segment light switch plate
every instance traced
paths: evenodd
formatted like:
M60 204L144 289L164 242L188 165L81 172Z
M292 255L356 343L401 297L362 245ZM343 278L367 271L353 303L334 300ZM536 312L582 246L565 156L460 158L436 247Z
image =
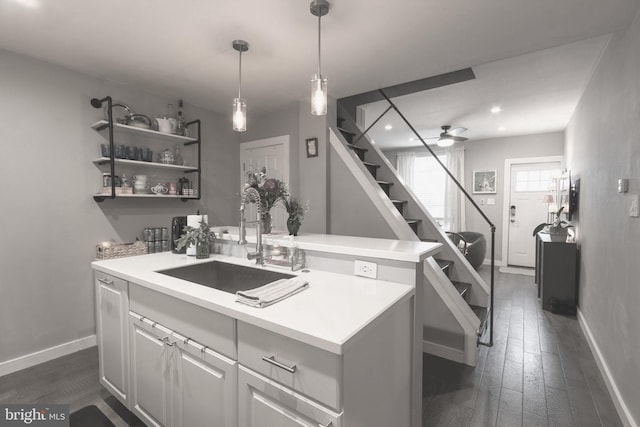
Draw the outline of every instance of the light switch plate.
M629 215L631 217L638 217L640 214L639 200L639 196L636 194L630 196L630 200Z
M487 205L495 205L495 198L487 198Z

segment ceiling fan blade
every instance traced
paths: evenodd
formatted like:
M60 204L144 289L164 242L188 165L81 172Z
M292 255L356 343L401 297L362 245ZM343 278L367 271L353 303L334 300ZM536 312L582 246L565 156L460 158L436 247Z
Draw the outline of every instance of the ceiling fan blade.
M461 137L455 136L453 138L455 142L463 142L468 140L469 139L465 137Z
M458 135L467 131L469 129L462 127L457 127L457 128L449 130L449 132L447 132L453 136L454 136Z

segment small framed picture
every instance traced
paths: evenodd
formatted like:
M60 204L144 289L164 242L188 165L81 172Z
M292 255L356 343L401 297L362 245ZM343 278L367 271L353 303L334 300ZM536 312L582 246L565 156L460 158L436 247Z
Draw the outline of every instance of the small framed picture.
M314 137L315 138L310 138L306 139L306 152L307 158L313 157L317 157L318 155L318 138Z
M491 170L487 171L473 171L473 194L496 194L496 170Z

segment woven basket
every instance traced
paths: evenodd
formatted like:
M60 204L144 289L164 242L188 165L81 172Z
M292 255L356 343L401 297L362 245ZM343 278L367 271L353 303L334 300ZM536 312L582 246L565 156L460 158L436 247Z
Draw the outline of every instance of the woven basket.
M143 242L137 239L135 242L127 243L111 243L108 247L103 244L96 245L96 260L102 260L148 254L147 253L147 245Z

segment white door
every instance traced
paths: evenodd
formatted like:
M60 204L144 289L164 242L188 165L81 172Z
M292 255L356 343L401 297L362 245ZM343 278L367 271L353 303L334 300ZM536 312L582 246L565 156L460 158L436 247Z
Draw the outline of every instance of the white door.
M131 334L131 353L132 385L131 402L133 412L145 422L148 426L159 427L171 425L170 398L169 389L171 382L170 378L169 359L171 348L166 343L171 334L159 326L150 326L134 317L130 317L132 323Z
M508 219L508 265L527 267L533 267L535 263L535 239L532 235L533 229L539 224L547 221L549 205L543 203L544 195L549 194L555 195L555 183L554 178L558 176L560 169L560 162L547 162L545 163L532 163L512 164L511 169L511 176Z
M275 178L289 184L289 135L283 136L247 142L240 144L240 157L241 187L247 182L247 172L258 172L265 166L267 178ZM271 211L274 232L287 230L286 225L286 221L288 216L283 206L279 202ZM256 213L255 208L252 203L245 211L245 216L248 221L252 221L256 219Z
M283 386L240 366L238 371L239 389L239 427L264 427L268 426L289 427L313 427L322 426L341 427L341 415L337 414L302 396Z
M174 420L174 427L210 426L215 427L234 427L236 423L237 399L237 371L236 362L218 354L207 348L178 339L176 343L175 368L176 376L174 398L175 415Z
M127 294L127 281L96 272L97 322L97 330L99 357L100 382L115 396L124 404L127 405L128 383L129 374L128 369L128 355L127 330L128 326L127 317L128 313Z

